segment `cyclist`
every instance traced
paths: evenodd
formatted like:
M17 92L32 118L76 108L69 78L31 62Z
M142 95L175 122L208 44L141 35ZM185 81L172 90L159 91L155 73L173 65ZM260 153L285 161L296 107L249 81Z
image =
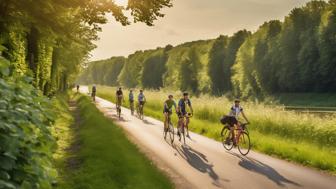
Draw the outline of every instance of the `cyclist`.
M143 108L146 101L145 95L143 94L143 90L140 90L140 92L138 96L138 108L140 111L139 107L140 108L141 105L142 107ZM138 112L140 112L139 110Z
M93 85L92 88L91 92L91 96L93 100L94 101L95 101L96 91L96 85Z
M81 87L77 84L76 86L77 92L78 94L79 92L79 88Z
M132 116L134 113L134 95L132 90L130 90L129 95L129 100L131 111Z
M169 95L167 100L164 102L164 106L163 113L165 118L164 123L164 127L166 132L168 128L168 126L167 121L168 123L168 119L172 114L172 110L174 106L176 112L177 107L176 109L176 104L173 98L173 95Z
M189 134L188 126L190 122L190 117L189 119L190 113L187 112L187 106L188 106L191 112L191 114L193 114L193 110L190 99L189 98L189 94L186 92L183 93L183 98L180 99L178 105L178 114L180 121L185 118L186 120L186 124L185 126L187 130L187 137L190 137ZM178 129L178 136L180 136L179 128ZM179 126L180 128L180 124L178 124L178 128Z
M249 123L248 119L247 118L244 113L242 106L240 106L240 101L241 100L237 99L234 101L234 105L231 107L230 112L228 116L224 116L222 120L220 121L224 124L228 124L230 128L231 137L231 141L232 139L234 145L236 145L236 140L234 134L234 128L235 126L240 127L240 124L238 120L240 113L241 113L246 122ZM230 141L230 139L227 139L226 143L229 143Z
M121 105L123 100L123 94L121 86L116 92L117 108L120 108Z

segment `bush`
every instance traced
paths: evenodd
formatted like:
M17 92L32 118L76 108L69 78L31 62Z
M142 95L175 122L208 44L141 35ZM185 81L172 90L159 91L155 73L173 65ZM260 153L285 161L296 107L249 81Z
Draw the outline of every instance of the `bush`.
M51 163L51 154L55 144L50 131L50 127L54 119L51 110L49 100L41 96L38 90L31 85L32 79L27 77L10 76L9 63L4 58L0 57L0 147L0 188L50 188L55 172L52 168Z

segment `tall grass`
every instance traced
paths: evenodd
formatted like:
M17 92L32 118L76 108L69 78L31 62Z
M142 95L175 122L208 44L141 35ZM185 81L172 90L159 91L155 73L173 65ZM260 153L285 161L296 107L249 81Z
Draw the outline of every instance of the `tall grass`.
M249 127L254 149L272 155L276 155L280 157L325 170L336 173L336 115L324 116L323 118L316 115L285 111L282 106L276 107L270 107L261 103L249 102L241 102L244 110L251 123ZM223 126L218 122L222 116L228 113L232 104L226 97L220 97L203 96L199 97L191 97L195 115L192 120L190 128L193 131L220 141L220 132ZM181 96L179 92L158 91L145 91L147 102L145 106L145 114L162 120L162 111L163 103L169 94L173 94L177 101ZM115 88L103 86L98 86L98 95L109 100L114 101ZM175 115L172 120L177 120ZM124 104L128 107L128 102ZM127 97L127 90L125 96Z

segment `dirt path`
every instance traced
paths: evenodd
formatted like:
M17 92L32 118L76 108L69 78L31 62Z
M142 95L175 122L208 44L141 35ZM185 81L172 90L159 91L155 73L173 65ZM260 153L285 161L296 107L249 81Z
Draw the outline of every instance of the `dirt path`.
M235 150L228 152L224 150L221 143L195 133L191 133L191 139L187 141L187 145L183 145L176 140L173 145L163 140L163 123L155 119L149 117L145 117L144 121L140 120L132 115L128 109L122 108L122 120L115 121L139 143L147 149L151 156L155 156L156 161L161 161L166 165L174 172L184 176L182 178L189 182L190 188L198 188L202 189L209 188L247 188L251 189L272 188L292 188L331 189L335 188L336 184L336 177L325 174L312 169L297 165L252 151L247 157L242 156ZM115 105L101 98L97 98L96 103L97 107L103 111L105 115L115 119L116 117ZM87 94L87 88L82 87L82 92Z

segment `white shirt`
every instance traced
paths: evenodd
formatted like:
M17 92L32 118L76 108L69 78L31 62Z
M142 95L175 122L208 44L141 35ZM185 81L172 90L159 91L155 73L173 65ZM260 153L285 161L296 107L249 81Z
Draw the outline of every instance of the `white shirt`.
M239 114L242 112L243 112L243 108L241 106L237 106L233 105L231 108L231 110L229 114L230 116L234 116L234 117L238 118Z

